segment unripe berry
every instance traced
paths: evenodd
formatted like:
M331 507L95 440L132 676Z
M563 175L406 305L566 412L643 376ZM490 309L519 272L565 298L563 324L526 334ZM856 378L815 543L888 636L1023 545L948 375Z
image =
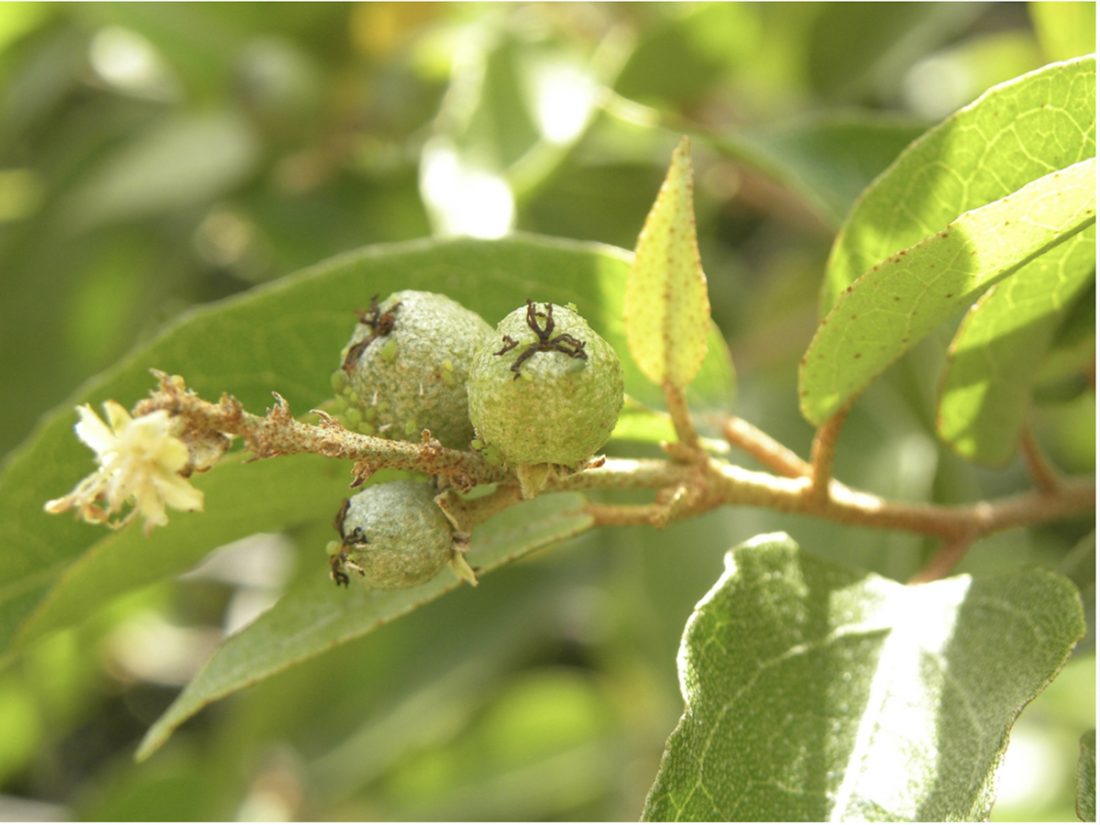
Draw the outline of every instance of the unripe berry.
M407 290L396 292L380 302L373 298L370 310L364 313L342 355L342 367L333 374L337 413L349 429L399 440L418 441L422 430L427 428L445 447L466 448L474 434L468 416L466 381L475 354L491 337L492 329L481 317L445 296L429 292Z
M506 462L515 465L552 464L575 466L587 459L607 441L622 407L624 386L621 364L613 348L572 309L552 304L537 305L531 302L507 315L497 327L498 338L480 350L471 371L468 390L471 419L482 442L496 449Z
M347 500L337 516L335 525L341 537L341 543L332 548L332 571L337 583L347 583L348 572L361 574L365 586L374 589L397 589L411 587L429 581L454 555L453 528L435 501L433 486L426 482L402 480L373 485Z

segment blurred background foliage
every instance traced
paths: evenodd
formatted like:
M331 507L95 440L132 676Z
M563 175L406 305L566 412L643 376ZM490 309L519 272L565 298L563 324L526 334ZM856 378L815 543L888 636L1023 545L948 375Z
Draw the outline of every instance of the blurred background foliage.
M79 393L79 384L190 306L227 296L355 246L452 233L496 237L516 229L632 247L679 131L695 134L699 233L715 316L728 338L740 378L738 412L804 452L812 432L796 413L795 365L815 325L818 285L832 236L857 192L915 135L989 86L1049 62L1094 50L1092 3L728 4L9 4L0 10L0 454L24 440L44 411ZM137 740L223 636L264 610L295 575L312 575L327 534L261 535L222 549L189 576L127 596L81 628L60 634L0 670L0 819L635 819L680 708L674 658L685 618L719 573L723 550L758 532L786 529L810 549L899 578L929 549L911 537L836 527L759 511L719 512L663 531L600 531L553 550L205 711L147 763L131 761ZM945 338L918 349L869 392L850 418L840 449L839 476L888 496L958 502L1019 489L1027 482L1020 463L1001 473L978 471L935 444L930 423ZM1092 632L1061 676L1023 715L1006 762L996 818L1070 819L1077 737L1095 720ZM966 565L973 572L1031 563L1059 566L1085 586L1091 616L1095 551L1084 522L1004 534L979 544ZM1038 434L1062 468L1085 473L1095 465L1094 395L1087 381L1058 385L1036 410Z

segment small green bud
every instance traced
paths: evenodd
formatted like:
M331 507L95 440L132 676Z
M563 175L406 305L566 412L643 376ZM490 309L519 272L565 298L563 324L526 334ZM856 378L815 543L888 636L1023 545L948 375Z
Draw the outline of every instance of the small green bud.
M612 347L588 326L582 317L568 308L551 304L537 305L530 301L500 321L497 338L479 351L470 374L468 389L471 419L481 440L495 448L510 465L557 464L576 467L606 443L622 408L624 387L621 363Z
M474 434L468 412L466 380L475 355L492 336L492 328L479 316L444 295L404 289L380 301L373 299L370 311L364 313L342 355L347 384L344 395L380 433L392 438L417 441L422 429L428 429L445 447L465 448Z
M333 391L338 394L344 391L348 383L348 379L346 374L343 370L337 369L331 375L330 381Z
M331 554L334 579L339 583L350 573L360 574L366 587L373 589L397 589L415 586L430 580L454 555L452 526L434 499L435 493L430 483L408 480L372 485L349 499L338 515L336 525L342 539L339 550Z

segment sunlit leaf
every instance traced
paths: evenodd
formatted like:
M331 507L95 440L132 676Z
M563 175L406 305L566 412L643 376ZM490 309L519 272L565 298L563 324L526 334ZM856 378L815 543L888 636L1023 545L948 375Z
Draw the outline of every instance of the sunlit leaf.
M654 383L685 387L694 379L706 356L710 306L697 243L693 199L693 178L689 139L683 138L674 151L668 173L639 237L627 284L624 309L628 342L631 354L643 373Z
M821 424L863 389L888 366L941 323L949 319L992 286L1095 223L1096 162L1094 158L1041 177L1011 195L964 214L938 232L875 266L848 288L819 327L801 363L799 382L802 412L812 423Z
M914 141L863 194L838 235L831 254L822 293L822 315L828 311L846 287L875 264L937 232L964 212L1003 198L1037 178L1095 155L1095 58L1089 57L1048 66L995 87Z
M142 759L157 749L180 724L207 704L303 661L363 635L464 584L447 567L429 582L414 588L395 591L369 591L353 581L347 591L337 591L324 570L284 596L271 610L227 641L148 732L138 752ZM579 534L592 526L593 520L583 509L584 498L578 494L551 494L507 510L476 529L468 558L481 577L535 549Z
M1070 248L1062 255L1038 258L981 298L967 313L949 349L949 361L941 381L937 426L938 434L964 457L987 464L1005 464L1015 452L1029 404L1033 377L1044 363L1048 348L1069 307L1095 279L1095 230L1094 226L1065 243Z
M1092 2L1028 2L1028 10L1040 44L1049 60L1064 60L1094 52L1096 47L1096 4Z
M686 710L671 736L643 815L648 820L770 821L950 820L987 818L991 804L995 772L1017 714L1055 675L1086 628L1078 595L1068 580L1042 569L981 578L960 576L915 587L844 568L806 554L785 534L770 534L748 542L727 554L725 572L699 604L686 626L678 663Z
M183 517L178 528L167 528L163 548L156 533L149 539L115 534L42 511L43 502L64 494L91 468L90 454L72 434L74 404L115 398L128 406L153 389L150 366L184 375L192 388L209 399L229 391L257 413L271 404L272 390L285 395L295 413L303 413L330 397L329 377L356 322L355 308L367 306L371 296L405 288L429 289L449 294L494 322L530 298L575 304L594 328L624 356L627 350L622 318L622 296L629 265L629 254L610 247L533 237L519 237L499 242L459 240L374 247L346 254L228 301L200 308L182 317L153 342L136 350L116 367L75 392L73 399L48 415L24 446L10 456L0 472L0 538L8 551L0 555L0 649L4 649L52 587L79 589L78 612L83 615L105 601L94 588L77 587L85 574L90 582L116 564L130 564L141 551L180 556L150 563L164 575L194 562L206 551L240 536L232 511L243 503L253 479L259 489L269 489L262 477L282 459L211 470L205 514ZM712 325L710 354L692 390L694 400L702 407L725 405L732 391L732 375L721 334ZM338 500L308 516L309 502L322 495L321 477L305 472L271 490L270 513L281 507L305 521L330 521ZM662 394L624 357L626 392L645 403L659 406ZM213 494L221 471L245 485L224 498ZM195 546L188 545L183 525L208 518L211 524L191 532ZM119 577L120 586L150 581L138 570ZM87 550L91 555L68 580L65 571ZM60 626L62 615L56 612L49 625Z

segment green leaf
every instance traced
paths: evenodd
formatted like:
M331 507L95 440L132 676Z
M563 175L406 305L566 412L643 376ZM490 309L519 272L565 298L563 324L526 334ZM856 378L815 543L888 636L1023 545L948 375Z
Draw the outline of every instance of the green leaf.
M949 349L949 360L941 381L937 428L939 435L963 457L986 464L1003 465L1014 455L1028 408L1034 379L1045 362L1051 343L1069 308L1095 279L1095 226L1068 240L1064 254L1040 257L984 295L966 315Z
M1076 589L1062 577L1044 570L1030 570L979 579L964 575L915 587L841 567L804 553L784 534L756 537L727 554L724 574L696 608L686 626L678 662L686 709L671 737L643 814L647 820L780 821L921 820L985 819L991 806L995 772L1017 714L1055 675L1086 628Z
M703 99L758 47L761 32L760 9L752 4L722 3L652 5L644 10L653 16L640 30L640 37L614 82L614 90L624 97L646 102L665 102L670 108L689 109Z
M0 651L7 649L15 635L53 587L82 594L77 604L45 608L27 637L104 605L95 586L110 568L131 563L142 547L149 553L180 557L150 562L159 575L181 569L211 549L240 536L232 517L253 483L266 490L265 474L287 459L218 468L198 482L208 488L205 515L173 516L188 526L204 519L212 524L192 532L192 543L169 527L148 538L119 534L42 512L43 502L64 494L93 467L88 450L73 437L73 405L113 398L127 405L146 395L155 385L148 372L150 366L185 375L191 387L208 399L229 391L256 412L271 404L271 391L282 393L300 414L330 397L329 377L355 324L354 308L366 306L371 296L409 287L446 292L494 322L521 304L526 297L577 305L595 329L622 354L626 354L621 299L629 267L629 253L611 247L522 236L496 242L467 240L433 241L374 247L348 253L238 297L191 311L116 367L80 388L70 400L46 416L27 442L0 467L0 566ZM265 507L309 521L330 520L341 495L311 513L313 497L323 498L318 475L307 472L279 483ZM710 354L692 390L696 404L726 406L734 383L722 337L712 324ZM627 392L645 404L660 405L662 396L628 360L623 360ZM214 493L240 472L244 489L226 496ZM128 570L115 589L149 581L139 570ZM65 573L84 552L100 557L82 562L77 571ZM289 517L269 527L291 526ZM349 468L330 461L340 474ZM223 485L215 476L228 472Z
M801 363L799 378L802 413L815 425L824 422L923 337L997 283L1095 223L1096 162L1091 159L1041 177L1009 196L964 214L937 233L873 267L845 291L819 327Z
M1095 155L1095 58L1089 57L1044 67L993 88L915 140L862 195L834 242L823 287L822 315L828 311L849 284L875 264L929 236L965 212L1007 196L1037 178Z
M667 383L684 388L695 378L707 353L706 331L710 323L710 306L697 243L693 202L693 179L689 138L681 139L673 153L668 173L639 237L626 289L624 310L628 344L634 360L649 379L659 385Z
M204 492L209 512L172 514L170 523L149 539L139 528L107 533L57 577L49 592L23 624L16 643L22 647L48 633L85 620L110 599L135 588L188 571L214 547L259 532L276 532L335 513L342 499L348 495L348 474L343 464L315 456L290 456L258 465L243 463L239 453L219 464L216 471L195 476L191 481Z
M763 172L802 196L829 225L838 227L862 190L899 155L905 147L923 131L923 127L912 121L865 112L846 112L813 116L767 127L738 129L735 133L703 135L719 150Z
M1087 54L1096 50L1096 16L1094 2L1030 2L1027 7L1040 44L1049 60L1063 60Z
M1064 400L1076 397L1090 387L1088 379L1096 353L1096 287L1094 279L1090 286L1063 314L1063 318L1045 358L1044 362L1034 379L1034 397L1037 402Z
M1088 822L1096 822L1095 790L1096 774L1095 728L1082 735L1080 741L1080 754L1077 769L1077 797L1076 812L1079 819Z
M454 61L450 85L421 156L420 189L434 225L444 234L469 234L481 237L497 237L515 225L515 209L546 183L593 120L605 67L600 58L587 59L576 53L575 44L538 29L511 25L503 14L484 28L484 36L468 38L461 59Z
M112 222L143 217L151 213L177 210L209 201L234 189L249 175L259 162L260 145L247 121L239 114L228 110L165 117L103 161L85 182L67 196L65 218L82 231Z
M446 567L434 579L418 587L397 591L370 591L354 583L346 590L337 590L322 569L286 594L274 607L242 631L226 640L178 698L148 731L138 751L138 759L145 758L162 745L178 726L209 703L370 632L460 586L462 582ZM583 508L585 500L579 493L548 494L507 510L476 529L468 558L480 577L541 547L577 535L592 527L593 519Z

